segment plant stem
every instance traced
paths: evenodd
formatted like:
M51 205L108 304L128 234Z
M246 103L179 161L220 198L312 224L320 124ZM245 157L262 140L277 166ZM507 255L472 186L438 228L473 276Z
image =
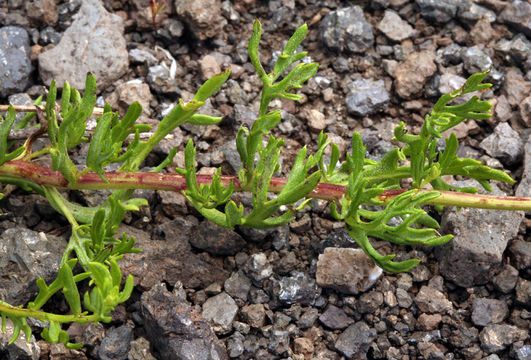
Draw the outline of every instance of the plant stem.
M53 321L61 323L75 322L82 323L92 322L101 320L100 319L99 315L95 314L89 315L62 315L44 312L43 311L33 310L12 306L7 303L0 301L0 313L3 313L23 317L29 317L43 321Z
M139 172L109 172L102 174L107 181L102 180L98 174L88 173L80 176L75 184L70 184L59 171L54 171L48 168L24 161L17 160L8 162L0 166L0 176L10 178L14 180L28 180L40 185L46 185L70 190L133 189L143 189L177 191L186 190L186 181L183 175L176 174L166 174ZM516 210L531 211L531 197L518 197L474 194L445 191L438 191L441 195L427 204L435 205L452 206L504 210ZM345 192L345 187L340 185L320 183L307 197L335 201L340 200ZM398 189L386 191L377 197L384 204L409 189ZM272 178L269 189L272 193L280 193L286 182L285 178ZM233 181L235 191L243 191L241 184L236 176L221 176L222 185L227 186ZM212 175L197 175L198 184L210 184L212 180ZM429 191L420 188L419 192Z

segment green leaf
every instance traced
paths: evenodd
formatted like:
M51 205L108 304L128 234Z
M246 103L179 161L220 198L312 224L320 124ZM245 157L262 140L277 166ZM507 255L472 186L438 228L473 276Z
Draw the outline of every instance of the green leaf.
M207 115L199 114L194 114L187 122L191 124L198 125L214 125L219 123L222 119L222 117L215 117Z
M231 72L230 68L219 75L215 75L206 81L200 88L197 92L193 100L200 102L204 102L220 89L222 85L226 82Z
M271 83L260 61L259 56L259 44L262 32L262 26L260 22L256 19L253 24L253 29L251 37L249 41L248 48L249 55L251 62L256 70L259 77L264 83Z

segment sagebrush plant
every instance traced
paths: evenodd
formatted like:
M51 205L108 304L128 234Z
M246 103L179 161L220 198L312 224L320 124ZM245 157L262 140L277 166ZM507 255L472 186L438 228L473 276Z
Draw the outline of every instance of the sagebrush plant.
M25 321L30 317L48 323L41 335L46 341L63 343L70 348L79 348L83 344L72 344L61 323L110 322L110 311L130 297L135 282L130 274L123 282L119 261L126 254L141 251L134 247L134 238L116 232L125 214L148 204L146 199L132 198L134 189L179 190L203 216L216 224L233 229L238 225L262 229L288 224L314 197L329 200L332 217L344 221L348 232L375 263L389 272L408 271L418 264L417 258L395 263L393 254L383 255L373 248L369 239L375 238L402 245L440 245L450 240L452 235L438 235L438 222L422 209L423 205L451 205L503 209L531 209L531 199L465 194L477 189L454 188L443 180L443 175L460 175L475 179L490 191L489 180L514 182L506 173L483 165L477 160L457 158L458 139L453 133L446 139L444 150L438 151L437 142L443 132L468 119L488 119L491 105L475 96L460 105L447 105L451 101L471 92L485 90L491 85L482 83L487 73L475 74L458 90L442 96L428 115L418 135L408 134L404 122L395 129L395 139L400 145L390 151L378 161L368 159L361 135L354 132L351 151L342 162L338 146L330 143L325 133L319 135L316 153L309 155L306 147L300 149L286 179L273 176L280 170L279 159L285 142L270 133L281 121L280 110L269 111L270 102L276 98L300 100L301 96L289 91L299 88L317 72L318 64L298 63L308 53L296 51L307 32L306 25L301 26L288 41L271 72L267 73L260 62L258 49L262 25L256 20L249 44L250 59L263 85L258 116L250 128L242 126L236 136L236 147L243 164L237 175L221 175L221 168L213 176L197 175L195 164L196 147L190 138L185 149L185 168L177 168L176 173L159 173L172 162L177 149L173 149L165 160L150 172L138 172L146 157L164 137L183 124L208 125L220 123L221 118L199 114L198 110L228 80L230 69L206 81L188 104L181 100L159 124L155 132L144 142L139 134L152 129L149 125L135 123L143 111L139 103L133 103L122 118L106 104L89 139L85 135L87 119L93 114L96 101L96 82L93 75L88 74L83 96L66 82L63 87L60 106L56 105L57 85L52 81L44 106L34 106L35 112L27 115L23 122L13 127L16 111L10 106L0 126L0 181L17 185L45 196L53 207L67 219L71 226L71 234L55 280L47 285L42 278L37 281L39 292L35 300L22 307L0 302L3 330L8 318L14 323L13 342L23 331L29 340L32 331ZM69 202L58 189L115 189L100 207L86 207ZM21 147L12 149L13 142L8 140L10 130L24 128L37 113L40 126ZM60 290L70 308L70 314L55 314L41 310L48 300ZM80 170L71 159L69 150L85 142L89 143L85 169ZM250 191L253 205L248 209L231 198L234 192ZM32 142L46 131L50 144L33 153ZM44 156L52 157L52 169L35 164L34 160ZM111 164L119 164L118 170L109 172L104 169ZM80 295L79 287L82 282L89 290ZM407 189L400 186L406 179L411 185ZM325 150L330 146L330 155L325 157Z

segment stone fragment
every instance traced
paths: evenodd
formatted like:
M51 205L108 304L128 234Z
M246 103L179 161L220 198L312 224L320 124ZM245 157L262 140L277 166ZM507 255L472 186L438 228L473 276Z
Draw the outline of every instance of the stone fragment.
M449 313L452 309L452 304L445 296L442 292L436 289L429 286L422 286L419 292L415 298L415 302L421 311L428 313Z
M522 278L519 278L516 285L516 301L519 303L525 305L523 306L528 306L531 302L531 281L526 280Z
M367 21L361 7L359 6L352 6L350 7L342 8L332 11L325 16L321 22L320 31L321 38L323 42L329 49L339 52L345 52L362 53L371 48L374 42L374 38L372 25Z
M232 230L217 225L209 221L205 220L200 223L196 231L191 234L189 241L193 247L206 251L213 255L218 255L223 256L230 255L234 255L242 249L245 244L245 240L237 233Z
M453 74L449 73L445 73L441 75L439 82L438 89L440 95L455 91L465 84L466 79L460 76Z
M508 314L508 308L506 302L502 300L483 298L475 298L472 304L472 314L471 319L474 324L480 326L485 326L491 324L496 324L502 322Z
M236 332L230 336L227 340L227 348L228 354L230 358L236 358L240 357L243 353L245 349L244 348L244 342L245 338L241 333L237 332Z
M194 359L215 360L228 359L225 349L213 333L209 325L201 316L197 310L181 299L167 290L164 284L158 283L149 291L143 293L141 297L141 310L148 339L157 351L163 360L183 359L190 360Z
M505 55L509 55L512 60L513 60L515 65L521 64L525 62L531 51L531 41L527 39L525 35L520 33L509 39L503 38L495 45L495 49Z
M531 128L531 96L527 96L529 97L524 98L519 105L519 109L520 117L523 123L529 128ZM531 54L531 49L530 52Z
M222 31L227 22L221 13L221 0L175 0L174 4L177 14L183 22L187 24L193 36L194 36L200 40L204 40L214 37Z
M433 21L439 23L445 23L449 21L456 16L458 5L462 2L459 0L415 0L415 2L419 7L422 15L426 20Z
M504 122L509 120L512 116L512 111L511 106L508 101L506 97L507 96L501 95L497 98L496 106L495 104L494 114L497 120L501 121L499 122Z
M299 354L304 356L304 358L311 358L313 353L314 353L314 347L313 342L310 338L304 337L296 337L293 342L294 352L295 354Z
M458 18L462 21L469 24L473 24L483 19L491 23L496 22L496 14L495 12L473 2L469 0L459 1L457 15Z
M158 61L157 59L150 50L142 48L134 48L130 50L129 51L129 61L133 63L142 63L150 66L155 65Z
M346 314L344 310L333 305L329 305L323 313L319 316L319 320L322 324L328 328L335 330L340 330L344 329L353 323L354 323L354 319Z
M366 353L371 342L375 339L377 334L375 329L371 328L362 320L351 325L344 331L340 334L335 343L335 348L349 359L366 359Z
M0 353L8 359L27 360L36 360L40 359L41 350L36 340L34 335L31 335L30 341L27 341L24 333L21 333L17 340L10 344L10 340L13 334L14 326L11 320L6 320L5 324L6 328L5 331L0 331Z
M518 31L523 32L527 37L531 36L531 4L527 1L516 0L511 2L499 16L499 20L514 27Z
M464 68L468 71L469 74L485 71L492 68L493 64L492 60L481 48L477 46L471 47L466 47L462 49L461 57L463 61Z
M528 345L518 346L514 343L513 346L511 350L511 357L517 360L529 360L531 357L531 345Z
M524 144L522 142L518 133L514 130L511 127L506 121L497 125L492 134L491 134L482 141L479 146L488 154L498 159L506 165L511 166L516 164L520 161L522 157Z
M437 329L443 317L439 314L430 314L422 313L418 318L417 323L417 327L421 330L427 331L431 331Z
M509 68L505 74L505 80L502 90L508 101L513 107L517 107L523 100L526 97L531 93L531 81L526 81L521 71L517 68Z
M50 26L55 26L58 20L58 16L56 4L55 0L34 0L26 2L26 13L31 20L33 24L40 25L42 24Z
M399 42L407 38L412 37L416 34L415 30L408 22L403 20L397 13L391 10L386 10L383 18L378 25L378 29L386 35L391 40Z
M254 281L259 282L270 277L273 272L272 266L264 253L258 253L252 255L244 265L244 270L247 275Z
M128 356L128 360L157 360L152 354L150 350L151 345L147 339L143 337L139 337L130 343L131 347Z
M529 137L526 142L524 149L523 164L523 172L521 176L521 180L516 190L515 195L518 196L531 196L531 137ZM527 260L529 266L531 266L531 260ZM528 250L528 254L531 254L531 249Z
M523 212L507 212L479 209L463 208L458 211L454 208L446 208L442 215L441 228L444 233L451 233L456 235L451 242L436 248L436 255L440 262L440 272L446 279L450 280L463 287L468 287L487 283L502 261L503 253L508 243L516 234L523 216ZM474 180L454 182L455 187L465 187L469 186L480 187ZM493 191L488 194L506 196L492 183ZM485 192L480 188L480 193Z
M513 263L518 270L523 271L527 270L531 268L531 243L528 241L516 240L511 243L509 250ZM523 196L521 195L517 194L517 196Z
M407 291L401 288L397 288L396 291L397 302L400 307L408 309L412 304L413 300Z
M209 298L202 306L202 315L204 319L210 321L214 332L218 335L224 335L228 333L232 330L232 324L238 311L238 307L232 297L226 293L224 292Z
M313 130L317 132L318 132L325 129L326 127L326 122L325 115L321 112L315 109L311 109L309 110L304 112L304 114L308 122L309 127Z
M0 97L5 97L11 94L18 93L24 91L30 82L30 74L32 69L30 56L31 52L30 47L29 36L26 30L22 28L14 26L5 26L0 29Z
M133 337L133 329L128 326L121 326L111 330L102 340L100 345L98 349L98 358L102 360L119 360L128 358L128 354L130 350L130 344Z
M299 272L295 272L291 277L282 277L275 285L273 290L281 303L290 305L296 303L304 305L313 305L316 297L319 295L320 291L316 285L314 280L305 273Z
M15 306L22 305L26 303L34 297L38 291L36 280L42 277L48 285L55 279L61 260L61 256L66 246L66 242L60 238L20 227L5 230L0 236L0 279L0 299Z
M88 72L94 74L97 80L99 90L105 89L127 72L129 64L125 38L123 37L124 29L122 17L107 12L99 0L87 0L82 2L82 6L74 18L72 25L65 31L59 44L52 49L39 54L39 75L48 86L54 78L60 88L66 80L75 88L81 90L85 89L85 79Z
M403 98L408 99L422 92L427 79L434 74L436 70L436 66L434 62L435 56L434 51L421 51L410 55L403 61L398 64L394 74L395 79L394 83L396 93Z
M240 314L242 320L251 326L255 328L261 328L265 323L265 310L263 304L252 304L242 307Z
M137 285L144 289L149 289L157 283L163 281L173 284L180 280L186 288L206 287L215 282L223 283L230 275L218 263L205 257L194 254L189 243L189 234L193 233L198 225L196 220L192 218L177 218L158 226L153 237L145 232L135 228L123 225L119 232L124 232L135 237L137 247L143 249L141 253L128 255L121 262L122 272L132 274L135 278Z
M510 265L506 264L503 268L502 271L493 278L492 282L495 288L499 291L506 294L510 292L515 288L518 278L519 273L517 269Z
M204 81L208 79L217 74L221 73L221 69L220 66L216 60L216 58L210 55L205 56L199 60L200 70L201 70L202 78Z
M517 341L525 340L529 335L527 331L512 325L504 324L493 324L485 327L478 336L481 343L481 349L490 353L497 353L505 349L509 345Z
M379 291L370 291L372 292L365 293L360 296L358 301L356 305L357 310L362 314L367 313L371 314L375 312L382 305L383 301L383 294Z
M107 100L114 109L118 109L123 117L130 105L134 102L139 102L142 107L142 113L145 117L149 117L151 114L150 102L152 99L152 95L150 91L149 85L143 82L139 79L133 79L118 86L115 91Z
M361 249L345 248L325 248L323 254L319 255L317 264L316 277L317 285L327 288L331 288L346 294L356 294L368 290L376 281L382 273L382 269L375 265L372 261Z
M245 301L246 301L251 287L251 281L248 277L244 275L242 271L237 271L232 274L224 283L224 288L227 293L233 297L236 297Z
M363 79L361 80L357 80L347 85L349 92L345 99L349 114L360 116L366 116L384 110L390 102L390 97L387 91L383 80Z

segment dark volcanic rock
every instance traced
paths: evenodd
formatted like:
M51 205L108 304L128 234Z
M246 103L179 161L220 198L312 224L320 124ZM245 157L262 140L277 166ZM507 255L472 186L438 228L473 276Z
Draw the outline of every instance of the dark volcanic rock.
M212 360L228 359L225 349L213 333L209 325L201 316L198 310L168 291L164 285L159 283L149 291L144 293L141 298L141 311L144 318L147 337L160 354L161 359L168 360L180 359L187 360L197 359Z
M13 228L5 231L0 237L0 299L14 305L21 305L26 303L32 297L36 295L38 289L35 283L37 279L42 277L48 284L54 279L57 274L61 259L61 255L66 247L66 243L63 239L26 229L22 228Z
M335 348L350 359L366 359L366 353L370 344L376 337L376 330L369 327L364 321L360 321L350 326L340 335L335 343Z
M152 237L140 230L122 225L121 231L125 230L127 234L134 235L136 240L136 247L141 248L143 252L126 256L121 263L123 273L132 273L137 280L137 284L147 290L160 281L166 281L171 284L181 281L185 287L191 288L204 287L216 282L223 283L230 275L218 264L204 256L198 256L191 251L191 247L188 241L192 231L198 226L196 218L178 218L172 221L159 225L158 230L159 234Z
M500 20L512 26L517 30L522 32L528 36L531 36L531 4L527 1L516 0L509 5L500 15Z
M243 248L245 241L239 234L229 229L217 225L207 220L201 222L196 230L191 232L190 243L195 247L199 249L204 250L214 255L218 255L222 256L227 255L233 255Z
M323 43L332 50L340 52L346 51L356 53L362 53L369 49L373 45L374 41L373 29L371 24L366 19L362 9L358 6L351 6L353 7L342 8L331 12L324 17L321 23L320 32Z
M121 326L112 330L104 337L98 350L98 355L99 359L104 360L124 360L128 359L128 355L129 353L131 340L133 339L133 329L128 326Z
M441 23L445 23L449 21L454 18L457 12L458 7L462 0L415 0L416 4L420 7L421 15L428 20L437 22Z
M359 116L364 116L372 114L382 110L387 106L390 100L389 94L387 91L383 80L361 79L353 82L348 85L350 91L345 100L346 102L348 113Z

